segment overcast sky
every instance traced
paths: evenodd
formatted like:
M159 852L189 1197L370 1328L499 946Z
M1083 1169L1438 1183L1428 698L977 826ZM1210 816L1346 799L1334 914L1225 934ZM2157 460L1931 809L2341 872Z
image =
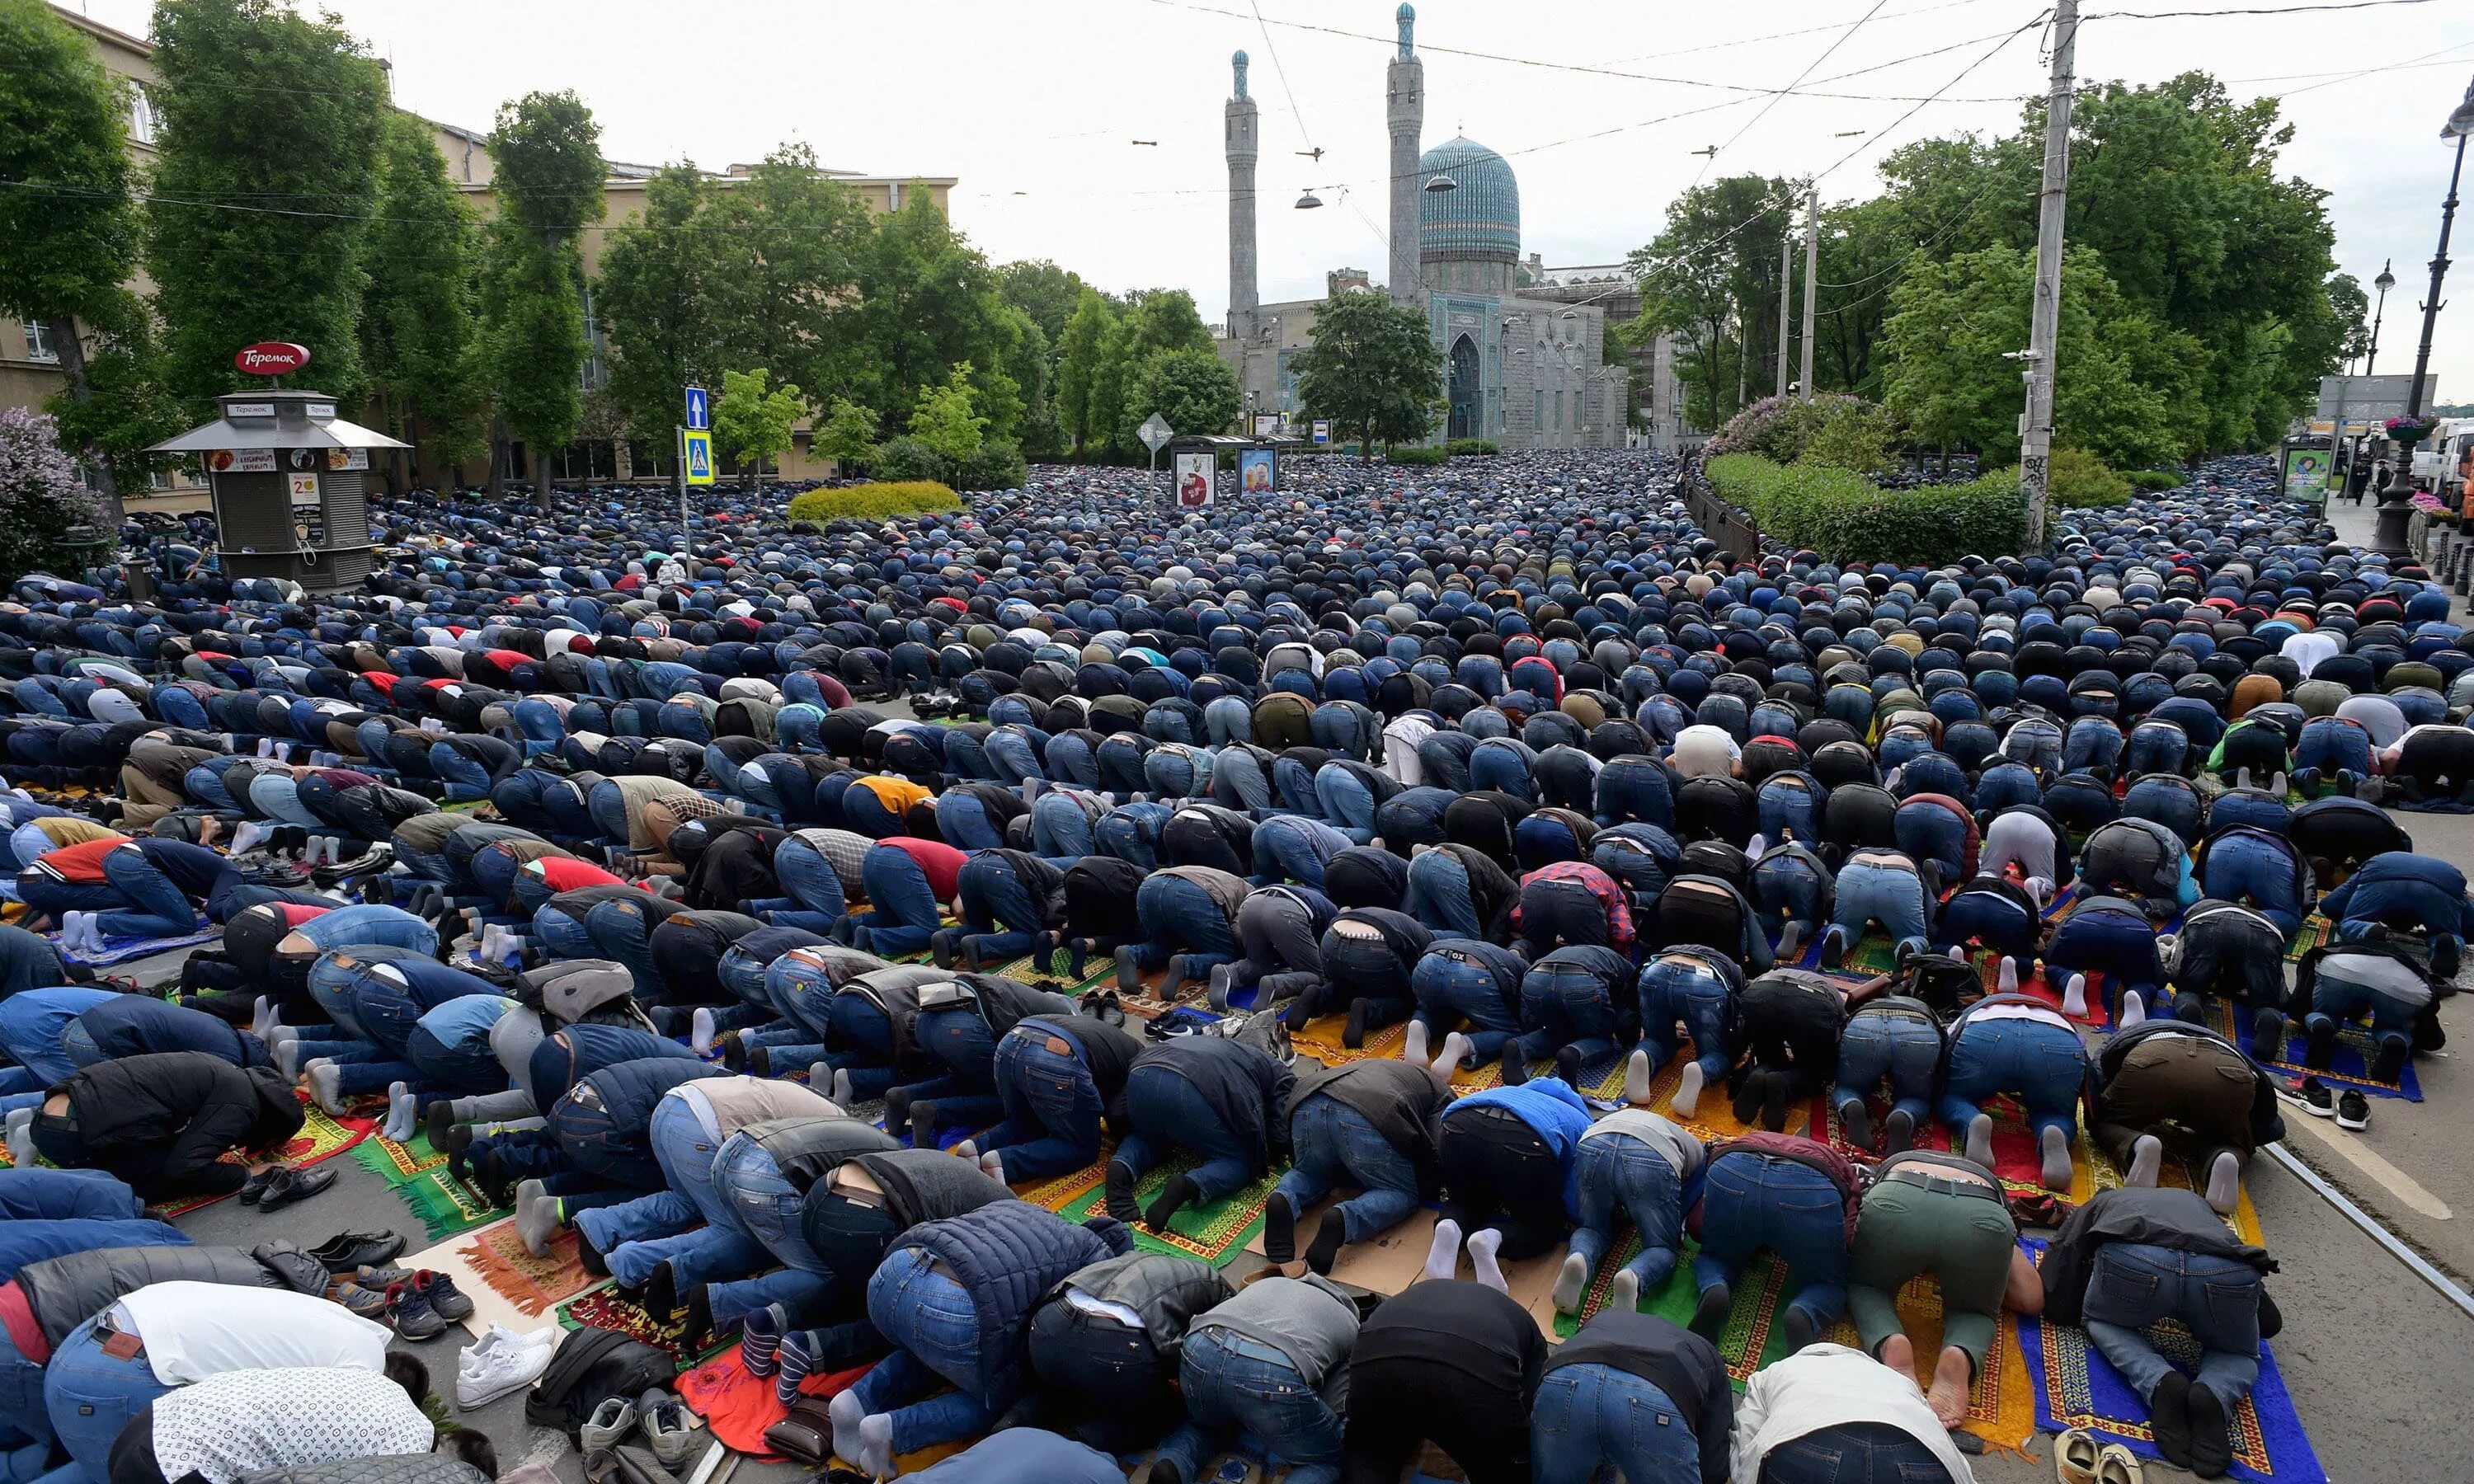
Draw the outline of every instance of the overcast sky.
M1247 50L1262 122L1259 231L1263 300L1320 297L1327 268L1384 269L1384 68L1392 48L1393 6L1381 0L323 0L394 67L399 104L433 117L486 130L500 101L535 89L575 88L596 112L609 157L720 168L802 139L829 165L864 173L958 176L954 219L995 260L1048 256L1107 289L1183 286L1214 321L1226 303L1225 176L1219 146L1231 51ZM1880 154L1924 136L2016 129L2020 100L2046 88L2041 0L1775 0L1760 6L1581 0L1419 0L1428 148L1461 132L1507 156L1519 178L1525 248L1555 267L1614 263L1656 233L1667 203L1701 173L1824 174L1826 200L1876 195ZM2275 16L2098 20L2101 12L2287 8L2327 0L2087 0L2076 58L2080 79L2154 82L2195 66L2215 72L2239 99L2277 93L2296 132L2281 167L2328 190L2340 266L2366 283L2395 259L2380 369L2409 371L2451 155L2437 133L2474 74L2474 3L2462 0ZM2474 398L2474 225L2469 223L2434 353L2443 399ZM95 19L143 34L150 0L85 0ZM1782 87L1803 77L1802 92L1778 99L1718 85ZM1300 213L1291 203L1311 185L1326 207Z

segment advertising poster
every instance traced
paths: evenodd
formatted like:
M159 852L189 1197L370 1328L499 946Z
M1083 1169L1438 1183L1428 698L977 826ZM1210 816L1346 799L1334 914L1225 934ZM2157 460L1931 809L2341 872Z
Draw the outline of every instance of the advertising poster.
M1208 506L1212 502L1217 456L1209 452L1175 454L1174 484L1176 503L1180 508L1197 509Z
M2331 468L2331 452L2325 449L2291 448L2285 452L2283 474L2284 491L2289 497L2314 504L2324 504Z
M1239 452L1239 467L1241 491L1249 495L1272 493L1276 488L1275 451L1268 449L1246 449Z
M1252 419L1252 435L1259 438L1277 436L1281 427L1281 415L1277 413L1256 413Z

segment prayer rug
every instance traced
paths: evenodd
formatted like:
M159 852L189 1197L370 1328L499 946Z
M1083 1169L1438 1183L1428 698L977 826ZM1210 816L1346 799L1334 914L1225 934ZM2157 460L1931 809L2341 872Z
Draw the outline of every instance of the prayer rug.
M514 1221L504 1219L483 1229L454 1252L471 1276L529 1318L538 1318L600 1281L586 1272L578 1257L574 1233L563 1230L553 1241L547 1257L535 1257L525 1248Z
M714 1438L732 1450L762 1462L781 1462L764 1445L764 1431L785 1417L788 1410L776 1399L773 1378L752 1376L745 1369L739 1345L734 1340L707 1360L680 1374L674 1389L689 1408L704 1419ZM830 1400L864 1375L868 1367L862 1366L840 1372L806 1376L799 1389L801 1396Z
M2162 1457L2154 1443L2148 1407L2094 1346L2082 1328L2028 1318L2018 1321L2019 1338L2033 1385L2036 1427L2053 1432L2082 1427L2148 1458ZM2234 1459L2227 1476L2259 1484L2326 1484L2327 1478L2295 1410L2270 1345L2262 1342L2259 1376L2249 1397L2230 1417ZM2168 1321L2149 1331L2160 1351L2187 1374L2199 1358L2195 1344L2183 1327ZM2044 1243L2022 1240L2030 1254L2040 1253Z
M1265 1206L1281 1171L1272 1171L1216 1202L1187 1206L1172 1219L1168 1232L1156 1233L1139 1222L1131 1228L1138 1248L1197 1258L1224 1268L1238 1258L1262 1228ZM1104 1172L1114 1150L1111 1143L1092 1165L1016 1194L1077 1223L1104 1212ZM1136 1204L1145 1210L1173 1176L1200 1162L1180 1152L1147 1173L1136 1185Z
M572 1329L589 1327L616 1330L647 1345L669 1352L680 1367L688 1367L727 1348L736 1352L736 1336L725 1342L716 1341L700 1356L682 1352L683 1326L660 1324L643 1305L625 1297L609 1281L587 1280L594 1285L556 1304L553 1311L554 1321L564 1328Z
M2369 1095L2421 1102L2423 1097L2412 1056L2408 1059L2397 1082L2375 1081L2369 1074L2369 1062L2374 1050L2366 1021L2348 1021L2340 1028L2329 1069L2313 1073L2298 1062L2305 1041L2298 1022L2290 1022L2286 1058L2259 1064L2297 1086L2304 1075L2313 1075L2338 1089L2355 1088ZM2206 1000L2207 1025L2251 1053L2254 1040L2248 1013L2238 1014L2228 1000L2212 997Z
M432 1150L424 1130L403 1144L375 1134L352 1150L355 1161L377 1176L421 1219L426 1235L433 1241L461 1233L504 1216L504 1209L493 1209L475 1185L451 1174L445 1156Z
M103 951L70 950L63 946L57 931L40 935L66 963L101 968L141 958L222 942L223 927L203 919L188 933L158 937L107 935Z

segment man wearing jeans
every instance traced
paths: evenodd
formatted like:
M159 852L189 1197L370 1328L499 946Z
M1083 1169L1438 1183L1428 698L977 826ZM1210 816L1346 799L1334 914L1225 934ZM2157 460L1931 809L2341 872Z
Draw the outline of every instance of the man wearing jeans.
M1836 1085L1831 1096L1849 1145L1869 1151L1875 1142L1868 1100L1886 1080L1892 1109L1883 1125L1889 1154L1897 1154L1911 1146L1917 1129L1930 1117L1932 1095L1944 1050L1942 1030L1925 1001L1904 995L1886 995L1857 1007L1840 1033Z
M1021 1020L997 1042L994 1069L1004 1120L985 1135L954 1147L956 1155L977 1159L983 1170L1012 1184L1047 1179L1088 1165L1101 1152L1104 1124L1123 1126L1125 1092L1133 1061L1146 1050L1143 1041L1092 1016L1036 1015Z
M1214 1203L1268 1170L1286 1146L1282 1117L1297 1077L1286 1064L1254 1045L1225 1036L1188 1036L1153 1044L1134 1059L1126 1084L1125 1104L1129 1125L1105 1171L1105 1200L1110 1214L1129 1223L1138 1215L1156 1232L1186 1203ZM1192 1170L1172 1176L1147 1211L1136 1212L1135 1190L1142 1176L1181 1147L1200 1157Z
M1968 1008L1950 1028L1946 1081L1938 1111L1971 1161L1991 1168L1992 1117L1980 1110L1980 1103L1999 1091L2017 1095L2040 1144L2043 1184L2057 1192L2071 1188L2073 1170L2071 1142L2076 1132L2078 1104L2089 1087L2090 1063L2075 1027L2043 1000L2028 994L1996 993Z
M1850 1240L1856 1220L1854 1168L1827 1146L1803 1137L1755 1132L1711 1148L1700 1209L1700 1248L1692 1270L1699 1296L1691 1328L1708 1339L1724 1330L1732 1304L1732 1286L1758 1249L1769 1248L1786 1267L1784 1332L1790 1350L1801 1350L1828 1330L1846 1305Z
M1899 850L1859 850L1852 853L1836 876L1834 909L1831 925L1823 933L1821 966L1826 970L1835 970L1870 924L1878 922L1895 945L1926 948L1934 900L1914 862Z
M1610 1303L1548 1359L1531 1409L1531 1465L1536 1484L1590 1484L1609 1464L1626 1480L1661 1480L1675 1484L1727 1484L1734 1403L1725 1365L1710 1343L1659 1316L1637 1313L1629 1303Z
M1255 1441L1266 1452L1265 1467L1285 1462L1290 1484L1338 1484L1343 1445L1341 1410L1360 1318L1352 1299L1318 1275L1298 1279L1275 1277L1254 1283L1197 1319L1188 1330L1181 1355L1181 1388L1191 1420L1163 1441L1150 1468L1152 1484L1198 1484L1210 1458L1242 1438Z
M1266 1203L1265 1254L1280 1263L1294 1259L1296 1220L1305 1208L1327 1198L1340 1184L1354 1185L1362 1193L1329 1207L1304 1258L1314 1273L1329 1274L1343 1246L1365 1243L1407 1220L1435 1180L1437 1120L1451 1095L1446 1080L1420 1063L1369 1060L1310 1071L1299 1077L1283 1110L1290 1131L1292 1163Z
M1632 1312L1641 1292L1657 1293L1675 1271L1683 1231L1683 1185L1700 1170L1705 1152L1702 1142L1683 1127L1643 1108L1622 1108L1592 1122L1577 1145L1575 1176L1579 1200L1579 1224L1570 1235L1568 1252L1552 1295L1558 1310L1577 1314L1597 1266L1613 1247L1618 1214L1629 1218L1640 1237L1641 1250L1618 1272L1607 1309Z
M999 965L1029 952L1040 933L1053 930L1062 920L1063 873L1055 864L1029 852L1003 848L980 851L963 862L957 878L961 924L933 933L928 945L939 967L951 969L958 961L969 970Z

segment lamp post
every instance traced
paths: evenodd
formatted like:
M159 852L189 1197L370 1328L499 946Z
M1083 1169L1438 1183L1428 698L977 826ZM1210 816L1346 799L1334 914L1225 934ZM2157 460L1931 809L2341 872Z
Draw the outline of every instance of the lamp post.
M2423 323L2414 369L2409 384L2406 417L2418 419L2423 409L2424 389L2445 274L2450 264L2448 251L2467 139L2474 132L2474 83L2469 84L2463 99L2444 124L2440 138L2456 141L2449 188L2444 201L2438 247L2430 263L2431 279L2423 308ZM2411 555L2406 539L2412 511L2409 501L2413 490L2411 474L2412 445L2407 443L2394 457L2391 481L2383 493L2372 549L2395 559Z
M2378 296L2374 321L2369 339L2364 371L2365 376L2372 374L2375 367L2379 336L2384 315L2385 295L2395 285L2396 280L2391 271L2392 259L2385 261L2383 272L2373 281Z

